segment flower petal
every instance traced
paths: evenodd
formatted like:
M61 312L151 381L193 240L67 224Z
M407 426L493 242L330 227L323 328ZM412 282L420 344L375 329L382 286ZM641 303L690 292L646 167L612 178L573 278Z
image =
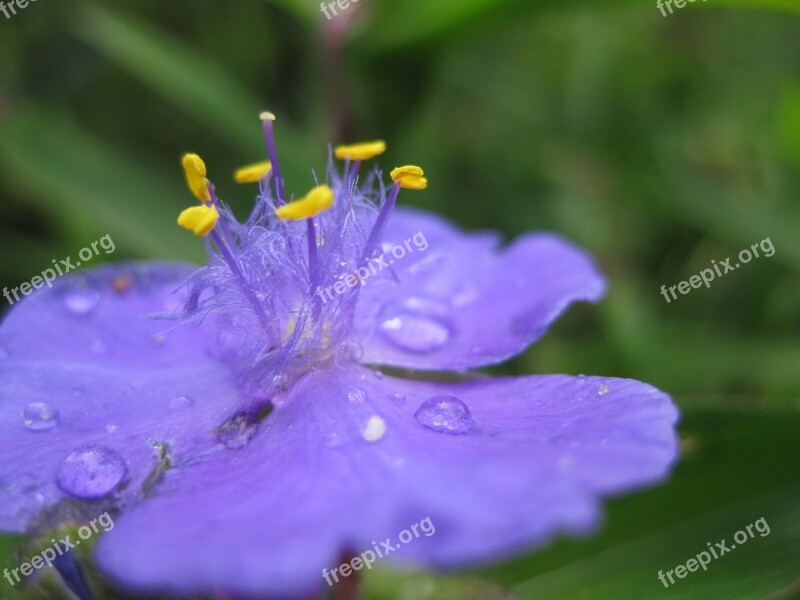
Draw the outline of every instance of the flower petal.
M203 462L168 472L157 495L118 521L115 531L101 539L97 554L100 567L128 588L194 593L216 588L235 594L300 594L325 587L322 569L334 570L344 553L359 554L390 538L396 547L401 532L429 517L436 531L401 544L386 560L448 568L497 558L514 551L539 545L561 532L584 532L598 525L599 497L658 482L667 474L676 455L675 410L668 396L645 384L629 380L553 376L478 380L456 383L405 381L377 375L361 367L309 374L292 388L286 401L265 420L261 431L245 449L205 455ZM435 418L423 411L437 395L456 397L470 410L469 422L452 423L458 411Z
M168 332L170 325L144 315L177 307L177 297L171 293L191 271L191 267L159 264L131 264L99 269L57 280L52 289L42 289L13 307L0 328L0 438L4 441L0 460L0 530L23 531L42 510L50 508L66 497L65 490L80 498L128 500L140 495L143 482L159 462L159 451L169 447L174 463L216 444L213 428L221 423L241 404L241 397L233 385L227 368L208 353L219 332L188 325Z
M490 233L464 233L429 215L406 209L395 211L384 235L385 261L389 269L376 270L376 276L364 280L355 321L364 352L363 362L429 370L464 369L499 363L521 352L538 339L573 301L596 301L604 294L604 280L589 255L564 239L549 233L527 234L500 250L498 237Z

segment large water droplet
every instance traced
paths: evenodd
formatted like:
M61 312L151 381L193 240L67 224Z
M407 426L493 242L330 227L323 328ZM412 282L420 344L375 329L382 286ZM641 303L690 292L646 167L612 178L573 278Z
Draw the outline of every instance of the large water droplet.
M407 298L394 308L390 308L384 311L384 318L380 325L381 332L390 342L407 351L419 353L426 353L434 351L442 347L451 337L452 331L446 320L450 313L450 308L438 300L417 296L412 296Z
M473 420L470 412L465 403L458 398L453 396L442 395L432 397L423 402L415 414L418 421L423 425L433 430L445 433L456 434L463 434L469 432L473 425Z
M65 493L76 498L89 500L101 498L111 493L122 484L128 473L124 459L115 451L105 446L94 444L88 444L77 448L65 459L59 467L56 474L56 482L59 488Z
M219 442L223 444L229 449L236 450L244 448L249 444L258 431L259 425L257 415L250 413L243 412L237 414L232 417L217 429L217 437Z
M426 353L434 351L442 347L449 340L451 332L448 326L438 319L412 314L401 314L384 321L380 326L384 336L394 344L404 350L417 353Z
M40 431L49 430L58 424L58 411L48 403L36 401L29 404L23 412L23 422L26 427L33 431Z
M601 384L598 389L598 393L597 391L598 396L603 396L607 394L610 390L609 386L605 384Z
M88 287L82 287L70 290L64 296L63 300L64 306L69 313L78 316L86 315L93 311L98 304L101 298L100 294L96 289Z
M362 437L369 442L374 442L383 438L386 432L386 423L382 418L376 415L372 415L368 420L367 423L362 431Z
M169 402L169 406L170 410L182 410L187 408L193 405L194 401L191 397L185 396L179 396L172 398Z

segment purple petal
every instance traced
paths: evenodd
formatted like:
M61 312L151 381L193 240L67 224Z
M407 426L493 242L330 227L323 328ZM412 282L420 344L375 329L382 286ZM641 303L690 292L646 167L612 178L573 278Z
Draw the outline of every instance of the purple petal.
M202 462L168 472L157 496L119 520L114 532L101 539L97 554L100 566L125 587L188 593L217 588L233 593L298 594L325 587L321 569L335 569L343 551L358 554L390 537L396 546L401 532L429 517L436 533L422 534L389 555L386 560L450 568L499 558L511 552L542 544L560 532L584 532L598 525L599 497L658 482L667 474L676 456L675 409L668 396L641 382L617 379L550 376L440 383L397 380L360 368L311 373L292 388L286 401L267 417L260 432L244 450L208 453Z
M355 323L364 351L363 362L430 370L465 369L501 362L521 352L538 339L573 301L598 301L604 292L604 280L590 257L583 251L556 235L545 233L523 235L506 248L499 249L497 235L485 232L464 234L433 216L399 209L393 216L384 236L385 257L388 267L363 282ZM416 244L413 236L420 231L422 235ZM393 255L389 248L401 248Z
M182 266L130 264L102 269L60 279L53 288L40 290L13 307L0 328L0 438L4 443L0 462L0 530L22 531L41 510L51 507L67 495L83 499L127 500L141 494L142 483L159 462L159 452L168 446L175 462L216 444L214 430L242 401L225 367L209 354L219 332L188 325L170 332L168 322L151 320L143 315L177 306L173 291L192 269Z

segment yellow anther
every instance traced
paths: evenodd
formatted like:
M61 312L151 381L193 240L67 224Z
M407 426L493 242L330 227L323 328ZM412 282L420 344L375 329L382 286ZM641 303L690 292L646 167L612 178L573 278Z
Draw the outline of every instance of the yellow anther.
M185 173L188 185L190 189L198 199L205 202L210 201L210 196L207 187L206 172L206 166L203 160L196 154L189 153L183 156L182 163Z
M381 140L350 145L341 145L336 147L334 152L335 157L340 160L350 159L351 160L368 160L380 155L386 151L386 143Z
M262 121L270 120L268 121L274 121L276 120L276 116L272 113L268 111L263 111L259 116Z
M422 190L427 187L428 181L424 176L424 172L420 167L411 165L398 167L391 171L390 175L393 181L399 184L402 188L416 190Z
M311 218L327 210L333 205L334 199L333 191L326 185L322 185L313 189L304 197L285 205L280 206L276 209L275 214L280 220L287 221L306 219Z
M261 162L245 166L237 170L234 175L235 180L239 183L252 183L257 182L264 178L270 171L272 167L270 161Z
M215 206L204 205L192 207L185 210L181 213L178 219L178 225L193 232L200 237L205 237L213 230L219 218L219 214Z

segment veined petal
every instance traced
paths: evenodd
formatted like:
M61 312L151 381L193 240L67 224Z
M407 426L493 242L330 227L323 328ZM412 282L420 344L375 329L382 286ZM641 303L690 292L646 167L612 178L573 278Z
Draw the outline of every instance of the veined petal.
M562 532L584 532L598 525L601 497L658 482L667 474L676 456L675 409L667 396L645 384L629 380L556 376L492 379L449 384L378 378L371 371L356 368L312 373L292 388L285 403L268 417L260 434L244 450L208 455L203 462L169 473L157 496L118 521L114 534L102 539L96 553L101 567L129 589L158 589L184 595L215 588L234 594L297 595L326 587L321 574L338 566L342 551L359 553L388 538L396 544L400 532L428 518L436 531L404 544L385 561L440 567L464 566L540 545ZM460 415L453 411L434 419L419 413L433 398L455 398L468 410L468 423L451 421Z
M394 213L383 236L385 267L375 268L376 274L364 282L356 315L356 325L364 351L363 362L432 370L465 369L502 362L521 352L542 336L571 303L578 301L596 302L604 293L606 283L589 254L559 236L548 233L525 234L501 250L497 235L482 232L466 233L424 212L400 208Z
M0 462L0 530L22 532L39 513L69 496L56 479L68 456L83 447L100 448L119 461L127 475L116 483L109 472L107 497L129 500L140 497L143 483L159 462L157 446L169 449L175 465L215 444L214 429L243 403L226 366L210 355L218 333L211 329L188 325L169 332L166 323L146 318L146 314L171 308L180 298L171 293L192 271L191 267L153 263L110 266L57 280L51 290L42 289L13 307L0 327L0 438L4 441ZM81 496L105 496L101 483L73 490Z

